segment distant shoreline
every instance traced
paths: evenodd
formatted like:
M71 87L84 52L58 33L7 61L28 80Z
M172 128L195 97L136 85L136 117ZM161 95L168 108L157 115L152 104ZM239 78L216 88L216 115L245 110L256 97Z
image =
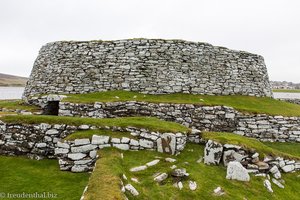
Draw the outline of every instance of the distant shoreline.
M0 73L0 87L25 87L26 83L28 79L27 77L23 77L12 75Z

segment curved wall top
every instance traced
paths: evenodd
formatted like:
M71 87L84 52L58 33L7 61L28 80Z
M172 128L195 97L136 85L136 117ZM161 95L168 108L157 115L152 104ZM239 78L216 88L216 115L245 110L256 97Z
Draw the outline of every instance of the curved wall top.
M241 51L236 51L221 47L213 46L206 43L191 42L179 40L141 39L130 39L126 40L106 41L88 41L84 42L74 41L64 41L49 43L42 47L35 62L23 96L25 99L38 94L59 93L85 93L109 90L126 90L137 91L145 93L174 93L178 92L200 94L229 95L236 94L256 96L272 96L267 70L262 56L257 55Z

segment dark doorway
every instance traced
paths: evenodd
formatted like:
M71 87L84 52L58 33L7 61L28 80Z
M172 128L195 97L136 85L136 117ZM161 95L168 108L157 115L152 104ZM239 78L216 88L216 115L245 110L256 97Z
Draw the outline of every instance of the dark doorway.
M59 108L59 101L48 101L48 102L44 109L44 113L42 114L49 115L54 115L58 116Z

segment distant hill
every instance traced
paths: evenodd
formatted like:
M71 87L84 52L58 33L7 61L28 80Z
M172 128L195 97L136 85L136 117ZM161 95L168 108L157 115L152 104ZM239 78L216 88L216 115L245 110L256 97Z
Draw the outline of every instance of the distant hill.
M19 87L25 86L26 82L28 79L29 78L17 76L4 74L2 73L0 73L0 86L21 86Z
M300 83L296 83L284 81L270 81L272 89L300 89Z

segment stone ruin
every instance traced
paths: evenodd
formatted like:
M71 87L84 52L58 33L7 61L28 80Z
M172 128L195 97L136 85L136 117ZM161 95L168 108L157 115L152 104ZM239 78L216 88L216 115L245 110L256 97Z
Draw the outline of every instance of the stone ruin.
M28 82L27 83L23 97L26 100L34 96L42 94L52 94L63 93L67 94L86 93L111 90L125 90L153 94L178 93L184 93L218 95L229 95L272 96L267 70L262 56L242 51L237 51L204 43L179 40L145 39L128 39L126 40L104 41L64 41L49 43L42 47L35 62Z

